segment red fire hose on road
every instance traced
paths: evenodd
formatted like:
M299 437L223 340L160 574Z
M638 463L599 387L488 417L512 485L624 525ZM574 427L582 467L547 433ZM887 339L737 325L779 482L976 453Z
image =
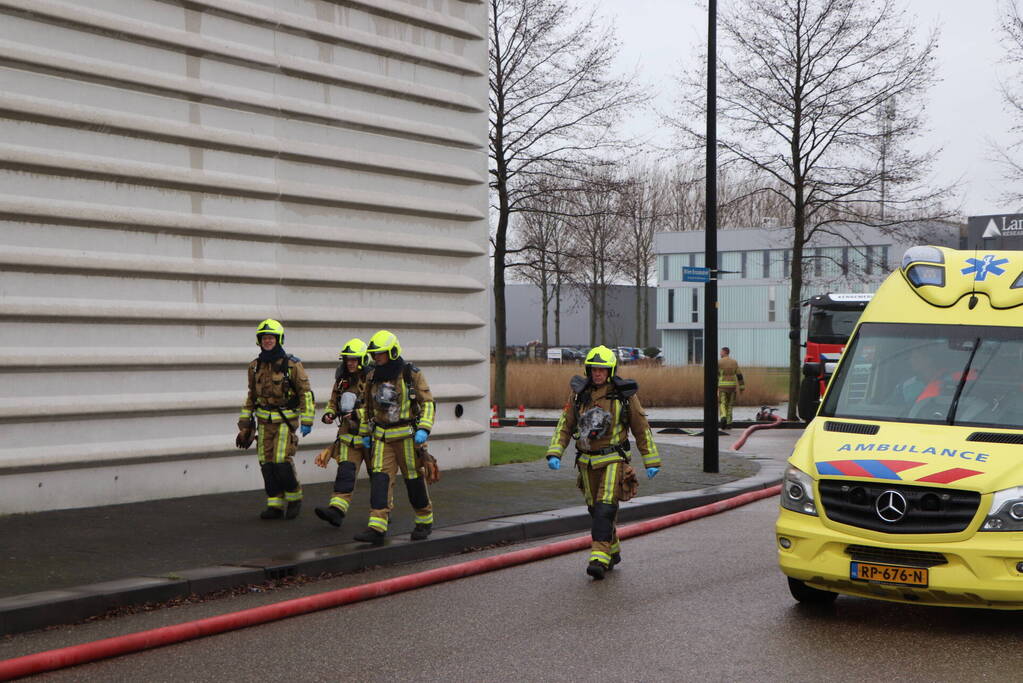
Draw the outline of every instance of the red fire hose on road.
M758 424L752 425L744 430L742 435L732 446L732 450L739 450L745 443L750 435L756 430L774 428L786 421L781 416L772 412L769 417L774 421L772 423Z
M58 669L216 634L290 617L379 597L585 549L590 545L590 537L585 536L566 540L353 587L345 588L217 616L0 661L0 681ZM779 493L780 485L741 495L696 508L633 524L619 530L620 538L627 538L655 531L738 507Z

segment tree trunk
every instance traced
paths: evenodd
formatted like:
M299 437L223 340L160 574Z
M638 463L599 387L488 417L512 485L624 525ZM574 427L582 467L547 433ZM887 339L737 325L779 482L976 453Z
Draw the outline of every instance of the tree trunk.
M554 322L555 344L557 346L561 346L560 328L561 318L561 276L559 272L557 276L555 286L555 318Z
M546 277L541 279L540 291L541 299L541 342L545 352L549 344L548 326L549 304L548 290Z

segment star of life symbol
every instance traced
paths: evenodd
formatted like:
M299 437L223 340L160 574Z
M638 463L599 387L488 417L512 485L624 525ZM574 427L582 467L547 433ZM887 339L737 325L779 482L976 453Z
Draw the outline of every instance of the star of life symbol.
M966 275L974 273L976 281L984 281L987 275L1000 276L1006 271L1001 267L1009 262L1009 258L1002 258L996 259L995 255L987 254L982 259L972 258L965 259L969 265L961 270L962 274Z

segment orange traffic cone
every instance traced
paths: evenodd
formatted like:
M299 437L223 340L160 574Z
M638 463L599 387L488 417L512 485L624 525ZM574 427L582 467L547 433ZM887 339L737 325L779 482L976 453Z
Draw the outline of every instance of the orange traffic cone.
M501 426L498 416L498 408L495 403L492 408L492 415L490 423L490 428L500 428Z
M525 420L525 415L524 406L520 404L519 409L518 421L517 419L516 427L526 427L528 426Z

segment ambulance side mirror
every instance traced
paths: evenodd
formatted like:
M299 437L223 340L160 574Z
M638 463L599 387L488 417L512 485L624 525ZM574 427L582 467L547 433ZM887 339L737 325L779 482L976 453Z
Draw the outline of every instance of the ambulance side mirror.
M818 363L805 363L802 368L804 377L815 378L819 378L821 374L821 365Z

